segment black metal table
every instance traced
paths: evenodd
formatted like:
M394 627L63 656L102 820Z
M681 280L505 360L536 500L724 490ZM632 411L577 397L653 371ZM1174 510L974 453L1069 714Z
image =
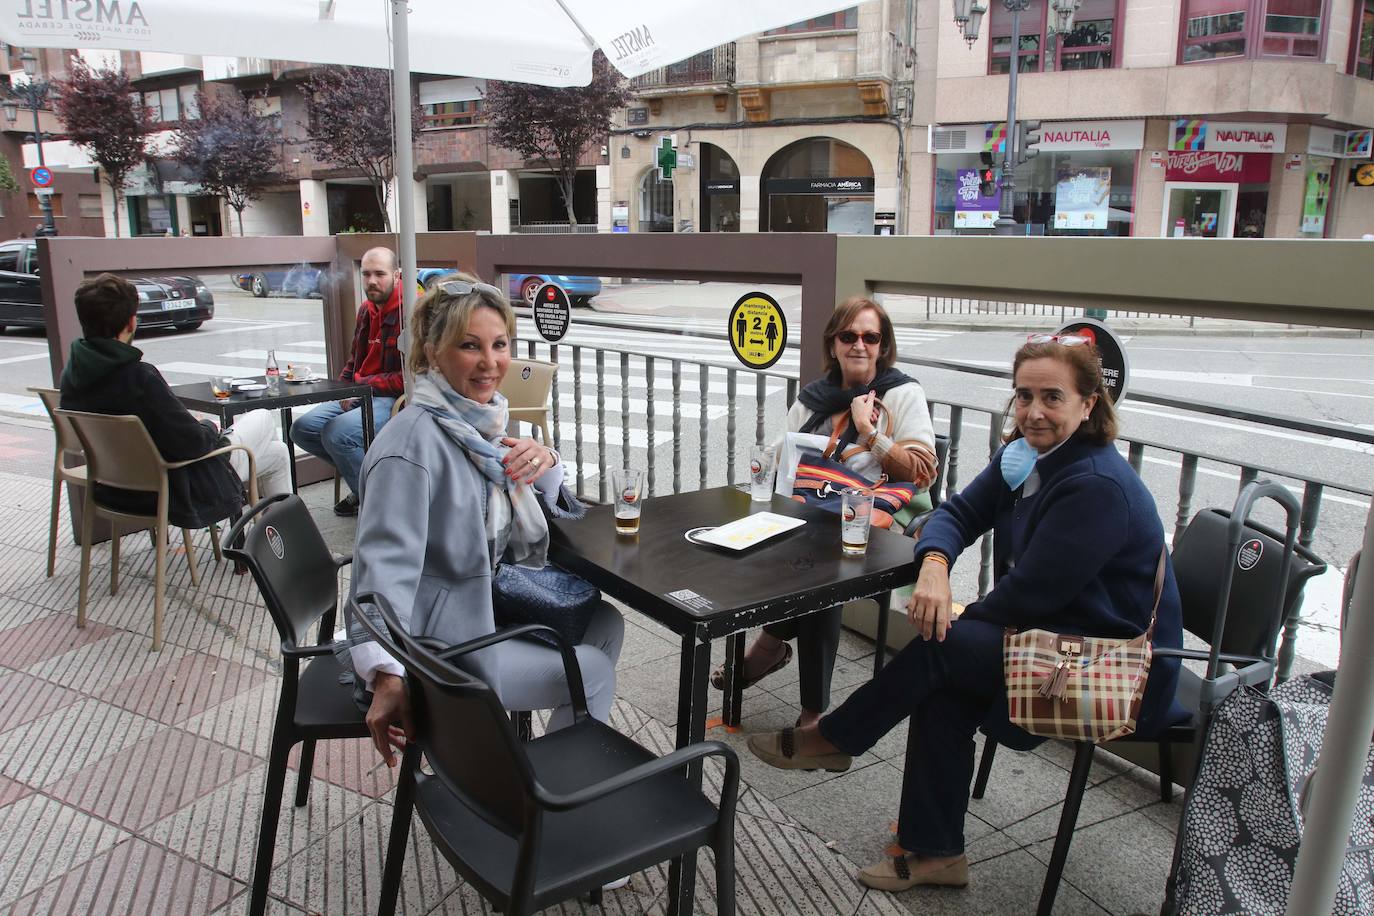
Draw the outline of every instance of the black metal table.
M775 495L770 505L752 503L748 494L730 486L649 499L644 502L639 535L628 537L616 535L611 506L593 507L581 520L555 519L551 526L551 560L585 577L603 591L670 629L681 637L677 747L704 739L712 639L727 637L724 720L727 725L738 725L742 690L735 677L747 630L811 613L852 600L877 595L913 581L915 571L913 541L897 533L874 529L864 557L844 557L840 548L839 516ZM692 528L726 523L762 509L807 520L804 525L741 552L689 543L683 535ZM675 861L670 869L670 913L689 913L692 907L695 855L688 861ZM699 786L702 772L696 764L688 775Z
M215 399L209 382L190 383L171 387L171 391L188 410L217 415L222 429L227 427L236 415L259 409L281 410L282 433L291 455L290 470L292 492L297 488L295 450L291 443L292 408L338 400L357 399L362 400L363 440L365 450L373 439L373 390L369 385L325 379L309 382L291 383L282 378L279 394L262 393L261 397L250 397L237 392L225 399Z

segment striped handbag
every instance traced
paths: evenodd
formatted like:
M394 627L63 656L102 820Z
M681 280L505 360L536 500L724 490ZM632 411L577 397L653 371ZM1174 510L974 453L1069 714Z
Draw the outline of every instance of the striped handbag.
M1041 629L1005 629L1003 660L1010 722L1033 735L1099 743L1133 734L1147 681L1152 653L1152 635L1165 577L1165 553L1162 547L1155 577L1154 600L1149 628L1139 636L1128 639L1061 634Z
M876 481L871 481L844 464L844 459L865 449L857 444L846 450L841 448L841 436L849 424L846 414L834 426L827 446L823 451L808 447L799 447L793 494L793 499L837 513L840 509L842 490L849 488L869 490L875 495L871 525L880 528L890 528L894 517L922 491L914 483L888 480L885 474ZM881 401L874 401L881 418L886 416L886 432L892 435L892 417Z

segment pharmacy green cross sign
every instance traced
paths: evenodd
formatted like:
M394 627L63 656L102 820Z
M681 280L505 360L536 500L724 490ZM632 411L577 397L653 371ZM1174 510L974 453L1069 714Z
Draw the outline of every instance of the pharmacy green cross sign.
M656 153L656 160L659 171L659 179L663 181L671 180L673 170L677 167L678 158L671 137L663 137Z

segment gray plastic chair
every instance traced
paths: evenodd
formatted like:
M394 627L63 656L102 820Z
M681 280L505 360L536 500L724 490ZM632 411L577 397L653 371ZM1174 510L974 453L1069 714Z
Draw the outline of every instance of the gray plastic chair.
M168 472L241 449L247 455L249 464L248 484L251 503L257 503L256 460L250 448L236 444L215 449L197 458L178 462L165 462L139 417L131 415L109 415L57 409L53 413L55 420L70 420L86 457L88 485L85 489L81 535L82 551L78 613L78 627L85 627L94 518L98 514L116 525L122 521L140 528L152 525L155 545L155 596L152 649L160 650L165 599L166 557L168 534ZM157 494L155 515L126 513L100 505L94 498L95 484ZM112 532L111 594L116 593L120 534L117 527ZM200 585L190 531L182 530L193 585Z
M694 743L662 758L588 715L575 651L550 629L533 624L507 629L446 649L408 635L382 597L365 593L349 604L353 619L405 667L418 740L405 747L378 907L381 916L394 912L413 804L435 845L458 874L494 908L510 916L523 916L590 892L597 903L602 884L709 845L715 856L718 914L734 914L734 818L739 772L738 756L727 745L712 741ZM575 719L573 725L527 742L520 741L497 697L488 686L459 667L462 656L539 630L555 635L560 645ZM718 757L725 770L718 804L685 778L688 767L708 757ZM430 772L418 768L421 751Z

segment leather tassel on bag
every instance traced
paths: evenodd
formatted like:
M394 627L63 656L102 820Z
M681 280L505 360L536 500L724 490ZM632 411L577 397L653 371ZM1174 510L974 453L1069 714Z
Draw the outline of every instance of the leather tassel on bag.
M1043 680L1038 692L1041 697L1062 701L1065 697L1068 682L1071 672L1071 667L1075 666L1082 653L1083 643L1081 638L1063 636L1059 637L1059 659L1050 675Z

